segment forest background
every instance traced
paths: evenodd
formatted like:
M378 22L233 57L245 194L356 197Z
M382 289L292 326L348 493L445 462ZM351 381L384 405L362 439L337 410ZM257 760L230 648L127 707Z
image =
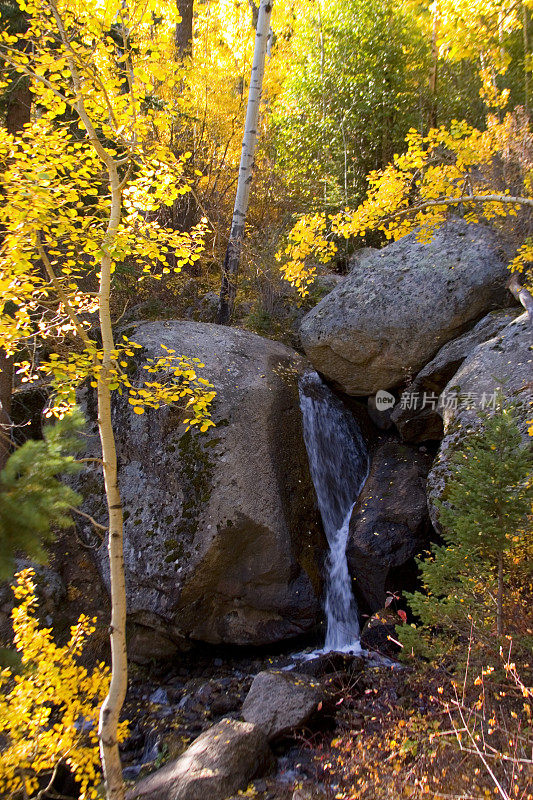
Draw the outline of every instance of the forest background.
M209 426L210 386L197 375L198 365L178 361L173 384L139 392L130 383L126 366L135 346L127 341L106 354L105 333L101 357L93 315L103 307L96 300L95 280L108 270L108 320L189 316L214 321L237 179L258 8L251 2L203 2L97 3L89 10L83 2L1 2L3 78L1 102L5 120L0 143L3 166L2 247L2 407L8 413L13 367L16 383L51 377L58 389L56 412L63 414L84 378L129 392L134 412L183 399L193 411L187 423ZM344 273L351 254L360 246L377 246L421 223L430 230L452 208L472 219L491 219L513 241L519 253L512 266L529 282L533 150L529 120L531 75L530 24L532 2L439 0L432 3L338 0L327 5L306 1L274 5L260 118L259 140L233 323L294 344L298 319L328 288L319 273ZM102 232L113 208L106 195L113 180L124 194L125 225L117 230L112 257ZM72 64L47 33L57 16L66 23ZM175 359L171 353L152 368L153 373ZM524 565L519 592L531 577ZM76 70L87 70L81 85L76 85ZM95 153L85 146L96 141Z

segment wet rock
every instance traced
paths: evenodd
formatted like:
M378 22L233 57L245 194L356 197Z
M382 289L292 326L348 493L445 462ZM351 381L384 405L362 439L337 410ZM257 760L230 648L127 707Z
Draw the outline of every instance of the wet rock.
M354 581L354 591L362 607L372 613L384 606L391 573L406 564L427 545L431 528L427 509L425 485L431 462L430 457L414 448L391 441L380 446L373 456L368 477L352 513L347 549L348 566Z
M390 658L396 657L400 648L395 642L397 639L396 630L396 626L400 621L398 615L389 610L385 611L382 610L371 617L363 629L361 635L361 644L363 648L380 654Z
M414 233L376 252L363 256L343 281L303 318L300 330L301 341L307 355L317 370L349 395L369 396L380 389L391 389L402 384L409 373L416 374L444 344L462 333L484 314L503 305L511 299L505 287L507 276L507 254L499 237L486 225L472 225L456 218L437 231L429 244L419 242Z
M324 697L323 689L317 680L309 676L291 672L264 671L259 673L254 679L242 708L242 716L248 722L252 722L261 728L270 741L288 734L304 726L317 710Z
M298 663L297 668L298 673L308 675L317 678L321 678L325 676L340 672L348 675L353 676L361 672L364 666L364 659L360 656L342 652L330 652L321 654L314 658Z
M168 705L168 697L167 693L164 689L160 687L151 694L148 701L154 704L164 705Z
M127 800L208 800L222 800L231 794L246 787L250 780L267 772L272 764L272 755L265 736L259 727L250 723L225 719L208 729L177 759L151 775L139 781L127 795Z

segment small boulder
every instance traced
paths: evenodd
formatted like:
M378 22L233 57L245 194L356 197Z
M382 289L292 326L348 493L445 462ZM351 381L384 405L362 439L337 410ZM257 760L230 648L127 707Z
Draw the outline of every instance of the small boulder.
M364 667L364 659L360 656L344 652L331 651L331 652L322 653L314 658L304 661L298 665L298 673L311 676L315 678L320 678L337 673L342 673L352 677L360 673Z
M316 369L348 395L366 396L401 385L409 373L416 374L444 344L462 333L484 314L511 300L506 288L507 270L507 255L502 241L490 227L480 224L468 224L462 219L453 219L437 231L429 244L418 241L416 234L410 234L379 251L362 256L343 281L303 318L300 331L303 348Z
M259 727L250 723L225 719L202 733L180 757L137 783L127 794L127 800L208 800L221 800L246 787L253 778L267 772L272 763L272 755L264 734Z
M309 676L292 672L262 671L255 677L242 708L242 715L245 721L251 722L260 727L270 741L288 734L304 726L318 708L323 699L323 691L319 681Z
M391 570L401 567L422 551L429 539L430 525L426 501L425 484L431 461L430 457L414 448L390 440L379 447L372 460L369 474L352 514L347 549L347 556L350 572L355 581L354 588L358 601L372 613L384 607Z

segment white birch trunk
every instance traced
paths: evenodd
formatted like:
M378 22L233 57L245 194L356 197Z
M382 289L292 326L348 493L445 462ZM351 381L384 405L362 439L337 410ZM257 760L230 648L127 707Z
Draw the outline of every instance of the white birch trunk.
M273 0L261 0L257 24L244 133L236 196L230 235L224 263L217 318L219 324L228 324L231 317L236 291L236 277L238 272L251 186L259 118L259 114L266 55L269 36Z
M107 170L111 199L110 214L101 250L99 296L99 318L102 341L102 362L97 385L98 407L98 424L101 443L105 489L109 521L108 544L112 609L110 631L112 670L109 691L101 707L98 733L107 800L124 800L125 794L118 743L118 723L127 688L126 615L126 595L123 550L123 514L118 482L116 450L111 411L110 371L113 365L114 342L110 306L112 260L110 253L118 232L122 208L122 188L115 161L103 144L86 109L82 82L76 63L76 57L55 0L48 0L48 6L56 22L67 58L76 97L74 107L86 131L89 141ZM123 10L127 16L127 8L123 2ZM86 336L81 327L82 337Z
M116 449L111 412L110 370L114 345L109 303L111 278L111 259L106 251L116 235L121 213L121 195L117 172L113 168L110 172L111 211L101 265L99 300L100 329L102 336L102 368L98 383L98 422L102 451L104 479L109 521L108 546L110 577L111 611L110 636L112 660L112 670L110 687L100 711L99 730L100 750L105 782L107 800L124 800L124 788L117 733L120 712L125 698L127 687L126 610L126 594L123 552L123 514L118 482Z

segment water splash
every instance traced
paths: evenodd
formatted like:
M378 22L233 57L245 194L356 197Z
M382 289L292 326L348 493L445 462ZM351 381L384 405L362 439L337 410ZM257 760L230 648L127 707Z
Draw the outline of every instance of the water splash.
M300 380L300 403L303 420L304 438L308 455L311 475L316 492L329 550L326 567L326 597L325 606L327 629L324 652L345 650L360 651L357 607L352 591L346 556L346 547L352 510L368 473L368 452L360 430L352 415L322 381L316 372L309 372Z

